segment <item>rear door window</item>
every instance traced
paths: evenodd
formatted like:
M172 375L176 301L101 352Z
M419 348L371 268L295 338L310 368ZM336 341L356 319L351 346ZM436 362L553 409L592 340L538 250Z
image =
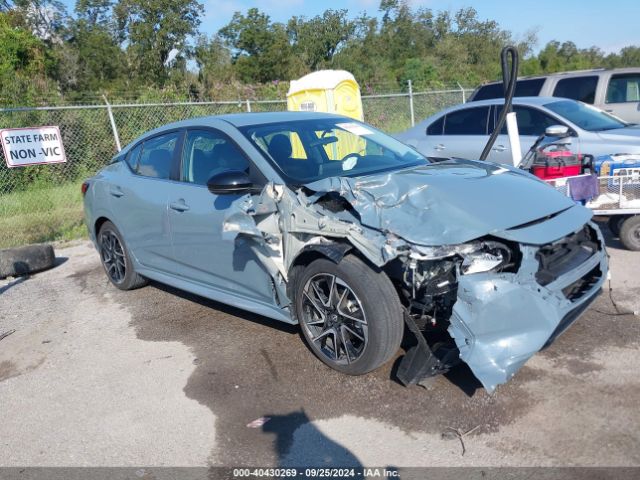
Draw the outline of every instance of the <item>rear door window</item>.
M518 105L514 105L513 110L516 114L519 135L528 136L538 136L545 132L546 128L553 125L563 124L549 115L533 107ZM503 106L495 106L495 120L496 124L502 110ZM507 134L506 121L500 132L503 136Z
M504 95L503 84L501 83L497 83L485 85L479 88L475 96L473 97L473 101L477 101L498 98L502 97Z
M613 75L609 82L606 95L606 103L617 103L640 102L640 74L620 74L618 75Z
M556 97L568 98L590 104L593 104L595 100L595 96L598 80L598 76L582 76L578 77L572 77L559 80L552 95Z
M174 132L163 135L157 136L145 141L142 148L142 153L139 158L135 171L140 175L153 178L166 179L170 179L174 153L180 134L179 132Z
M515 97L534 96L538 96L540 92L545 81L545 78L538 78L536 79L520 80L516 82Z
M537 78L533 79L517 80L514 96L518 97L531 96L538 96L545 82L545 78ZM491 84L481 87L473 98L474 101L489 99L500 98L504 96L503 83L499 82L500 83Z
M445 116L444 135L486 135L488 122L489 106L483 107L468 108L449 113Z
M444 121L445 116L441 117L437 120L427 127L426 134L429 135L443 135Z

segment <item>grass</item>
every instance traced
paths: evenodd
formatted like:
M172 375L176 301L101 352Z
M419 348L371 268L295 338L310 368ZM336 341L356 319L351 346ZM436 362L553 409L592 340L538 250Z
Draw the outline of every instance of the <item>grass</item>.
M83 217L82 197L80 189L81 181L76 181L57 186L39 185L26 190L0 195L0 248L4 248L42 242L80 238L87 235Z

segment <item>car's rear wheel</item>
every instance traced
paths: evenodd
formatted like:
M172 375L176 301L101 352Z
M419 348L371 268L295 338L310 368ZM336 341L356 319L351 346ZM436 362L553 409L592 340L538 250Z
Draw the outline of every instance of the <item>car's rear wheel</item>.
M300 323L302 332L310 348L319 359L332 368L346 374L357 375L368 373L390 360L399 349L404 327L401 306L396 292L391 282L383 272L375 270L354 255L348 255L337 264L326 259L318 259L309 264L296 278L295 300L296 316Z
M111 283L118 288L122 290L130 290L144 286L148 282L145 278L135 272L133 266L132 262L121 235L117 228L110 221L106 221L100 228L98 235L98 242L101 259L105 272Z

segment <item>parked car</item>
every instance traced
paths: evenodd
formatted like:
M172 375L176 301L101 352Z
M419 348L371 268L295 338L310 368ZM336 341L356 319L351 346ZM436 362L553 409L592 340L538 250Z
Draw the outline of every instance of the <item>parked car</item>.
M521 97L513 99L513 109L516 114L523 156L547 127L555 125L568 126L573 137L572 150L582 154L596 156L622 153L629 154L640 153L640 127L632 125L594 107L572 100L547 97ZM503 99L493 99L462 104L443 110L403 132L394 136L429 157L454 157L474 159L479 157L502 111ZM487 160L503 163L512 163L511 150L506 129L504 126Z
M523 77L517 80L515 96L552 96L572 99L596 106L625 120L632 123L640 123L640 67L636 68L600 69L556 73L548 75L531 77ZM470 96L469 101L476 101L504 97L503 82L492 82L478 87Z
M409 147L368 125L343 116L317 113L283 112L204 117L173 123L147 133L122 150L111 163L83 184L86 224L111 284L124 291L140 287L150 279L284 322L299 324L310 349L328 366L346 374L362 375L391 360L399 349L406 322L416 341L400 364L398 376L407 384L447 370L461 359L466 362L489 391L510 379L526 360L562 333L598 295L608 270L603 239L589 211L523 171L486 162L452 160L434 164Z

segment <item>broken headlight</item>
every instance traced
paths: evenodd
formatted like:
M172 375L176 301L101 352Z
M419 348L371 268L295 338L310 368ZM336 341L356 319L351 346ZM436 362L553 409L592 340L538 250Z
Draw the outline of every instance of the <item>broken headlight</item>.
M479 242L478 249L471 252L462 254L463 261L460 267L461 273L466 274L480 273L493 271L497 272L501 271L506 267L511 265L512 254L510 248L500 242L492 241Z
M461 274L469 274L493 271L500 272L498 271L512 270L516 262L511 248L504 243L488 239L490 240L481 240L465 244L448 246L434 247L426 247L414 246L411 257L416 260L434 260L451 258L456 256L463 261L459 264Z

